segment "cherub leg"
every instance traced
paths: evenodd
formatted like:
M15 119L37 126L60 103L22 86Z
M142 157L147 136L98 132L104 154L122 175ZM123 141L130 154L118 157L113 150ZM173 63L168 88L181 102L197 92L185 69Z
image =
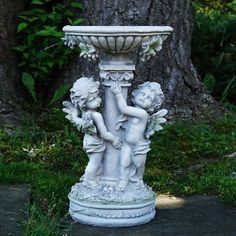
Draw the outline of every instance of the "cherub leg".
M88 185L92 186L92 187L97 185L96 179L101 163L103 155L103 152L98 152L100 153L90 153L89 156L89 161L85 170L84 179L83 185Z
M142 154L144 155L138 155L133 158L133 162L136 168L136 174L139 181L139 186L144 186L143 178L145 167L145 165L147 154Z
M124 190L127 185L129 180L130 168L129 169L131 162L131 156L132 148L126 143L124 143L121 150L120 157L120 180L118 185L118 189L122 191Z

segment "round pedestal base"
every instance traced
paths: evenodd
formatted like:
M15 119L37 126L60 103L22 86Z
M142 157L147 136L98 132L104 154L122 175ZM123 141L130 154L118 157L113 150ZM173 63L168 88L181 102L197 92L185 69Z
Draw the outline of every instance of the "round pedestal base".
M146 223L153 219L155 215L155 194L150 188L146 186L139 189L131 189L123 191L116 191L114 187L109 187L104 185L97 188L90 189L86 187L79 183L72 187L72 191L69 195L70 205L69 212L73 220L81 223L86 224L97 226L110 227L122 227L138 225Z

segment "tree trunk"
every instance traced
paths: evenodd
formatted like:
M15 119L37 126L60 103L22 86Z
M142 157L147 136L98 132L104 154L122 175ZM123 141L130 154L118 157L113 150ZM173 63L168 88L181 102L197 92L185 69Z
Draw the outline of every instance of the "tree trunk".
M16 33L17 15L18 12L23 9L23 0L1 0L0 3L0 122L1 126L7 124L14 124L19 118L21 112L19 104L21 103L21 99L18 93L20 84L19 83L18 75L17 70L17 63L15 54L12 49L15 45L16 38L15 33Z
M191 60L191 38L193 26L192 13L192 0L112 0L84 0L84 4L85 10L84 14L85 20L84 25L167 25L173 27L174 31L172 35L164 42L164 46L157 56L153 58L147 63L143 63L139 58L138 53L134 56L136 63L136 72L133 86L136 86L144 81L155 81L161 84L166 96L166 102L165 107L170 110L169 115L170 118L194 119L203 119L217 116L224 111L220 104L211 97L208 93L203 85L199 80ZM99 77L97 63L89 62L78 57L73 62L68 65L66 72L62 74L64 82L71 83L82 75Z

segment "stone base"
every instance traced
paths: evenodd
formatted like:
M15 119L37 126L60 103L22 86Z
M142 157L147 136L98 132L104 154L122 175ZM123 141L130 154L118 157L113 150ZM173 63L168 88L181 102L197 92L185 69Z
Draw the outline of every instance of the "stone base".
M122 227L138 225L147 223L154 218L155 214L155 194L150 188L146 186L138 189L128 188L124 191L118 191L113 187L105 185L101 185L97 187L92 189L84 186L80 183L73 186L69 195L70 205L69 212L73 220L81 223L86 224L97 226L112 227Z

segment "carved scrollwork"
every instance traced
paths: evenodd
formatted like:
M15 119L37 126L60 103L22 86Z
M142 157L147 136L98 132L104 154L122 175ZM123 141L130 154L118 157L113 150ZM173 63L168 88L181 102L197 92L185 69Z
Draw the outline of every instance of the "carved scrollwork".
M129 81L133 79L134 77L134 75L132 71L117 72L111 71L107 72L109 71L101 71L100 73L100 77L105 80L120 81L118 82L123 81Z

